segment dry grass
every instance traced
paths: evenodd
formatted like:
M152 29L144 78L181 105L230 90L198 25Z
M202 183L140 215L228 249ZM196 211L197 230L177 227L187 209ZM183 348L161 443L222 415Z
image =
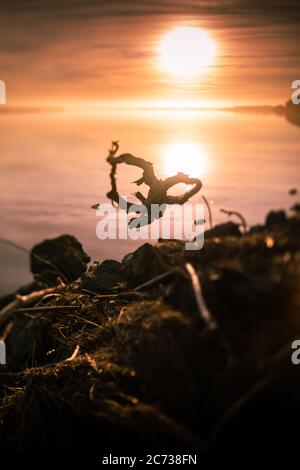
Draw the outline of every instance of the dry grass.
M86 448L127 445L139 448L163 447L199 448L238 445L260 444L260 439L267 443L275 437L282 439L284 433L265 418L261 402L266 392L277 403L273 411L292 409L294 423L300 415L296 391L300 393L300 381L290 371L290 341L300 335L299 268L299 219L288 219L285 226L272 233L265 228L260 233L248 233L239 238L209 239L201 252L185 252L182 243L168 242L159 244L157 249L166 273L175 266L180 271L188 261L201 276L203 295L210 312L218 325L218 329L208 330L199 312L190 280L175 273L138 291L138 296L130 295L138 283L122 286L121 295L103 296L84 291L79 281L66 286L60 296L45 298L35 310L15 312L7 340L9 363L0 380L0 448ZM258 428L261 419L266 429L266 434L250 432L245 413L250 406L250 416L256 416ZM288 395L296 399L287 400L284 392L292 380L294 392ZM271 249L266 245L265 236L272 236L274 244ZM55 308L63 306L75 307L70 309Z

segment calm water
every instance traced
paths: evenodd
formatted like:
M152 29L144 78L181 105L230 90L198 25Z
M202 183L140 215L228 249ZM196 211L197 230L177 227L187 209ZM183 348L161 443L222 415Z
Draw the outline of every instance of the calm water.
M1 216L0 237L4 237L29 248L38 241L65 233L70 233L77 236L93 259L102 260L109 257L119 259L137 246L138 242L130 241L101 241L96 238L95 230L98 219L90 207L93 203L106 201L105 194L109 188L108 166L105 160L111 139L120 139L120 152L129 152L153 161L157 174L163 177L181 171L200 177L204 184L202 193L211 201L215 222L226 220L226 216L219 213L220 208L238 210L244 214L249 224L263 221L266 212L272 208L288 208L297 200L287 194L291 186L300 188L299 129L277 116L264 116L216 112L111 111L99 113L69 113L0 115L0 154ZM0 243L0 293L7 292L30 279L27 255ZM138 177L138 170L125 167L119 169L120 194L130 194L137 188L130 182Z

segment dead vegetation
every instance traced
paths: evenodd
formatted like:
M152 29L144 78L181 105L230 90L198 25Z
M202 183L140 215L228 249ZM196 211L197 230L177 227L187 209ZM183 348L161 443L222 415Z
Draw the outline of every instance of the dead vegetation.
M179 173L171 177L162 180L156 177L152 163L128 153L116 156L119 149L119 143L113 142L106 161L111 165L110 179L111 183L111 190L106 194L110 200L128 213L133 212L139 214L139 217L133 217L128 224L137 228L146 224L151 224L155 217L159 218L163 216L165 210L168 205L176 204L183 205L194 195L199 192L202 186L202 182L197 178L192 178L185 174ZM142 204L138 205L129 202L120 196L117 187L116 173L118 164L125 164L137 167L143 170L143 176L133 183L139 186L145 184L150 188L146 197L139 191L133 193ZM192 187L179 196L168 195L168 190L179 183L183 183ZM155 204L160 206L160 211L155 216L150 207ZM97 208L98 204L91 206Z
M126 446L139 449L174 448L264 447L291 440L300 415L300 382L298 369L291 364L291 342L300 336L300 302L299 293L300 271L300 222L297 216L280 220L273 215L271 226L256 227L239 236L207 237L203 251L184 251L184 242L166 241L153 246L145 244L121 262L107 260L84 271L82 264L84 253L74 254L71 248L68 256L81 261L82 275L75 280L63 282L61 274L65 275L63 259L60 264L60 272L48 273L49 264L40 266L42 277L35 273L35 284L27 288L27 300L6 298L0 301L5 313L0 329L6 336L8 365L0 370L0 449L107 448ZM47 289L37 296L37 281L40 289Z

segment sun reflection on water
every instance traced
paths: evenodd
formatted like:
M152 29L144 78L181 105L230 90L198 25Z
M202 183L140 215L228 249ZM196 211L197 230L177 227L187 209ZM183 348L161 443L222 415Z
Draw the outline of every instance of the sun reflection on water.
M162 164L164 172L166 176L171 176L177 173L182 172L192 177L197 177L201 179L208 171L208 156L203 146L198 143L191 141L178 141L167 144L163 151L163 160Z

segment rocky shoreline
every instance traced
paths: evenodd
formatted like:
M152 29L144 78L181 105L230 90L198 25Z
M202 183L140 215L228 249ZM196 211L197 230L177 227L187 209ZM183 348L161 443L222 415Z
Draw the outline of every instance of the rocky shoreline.
M68 449L130 446L141 449L158 448L180 448L263 447L290 444L297 440L297 424L300 417L300 369L291 363L292 341L300 337L300 220L298 210L291 217L280 211L268 214L265 225L253 227L244 234L236 223L229 222L206 232L204 249L197 251L185 251L183 241L161 241L154 245L145 244L119 262L108 260L88 266L89 258L78 241L69 234L34 246L30 257L33 282L14 293L0 299L0 336L4 338L7 349L7 364L0 366L0 449ZM197 279L192 276L188 266L192 267Z

